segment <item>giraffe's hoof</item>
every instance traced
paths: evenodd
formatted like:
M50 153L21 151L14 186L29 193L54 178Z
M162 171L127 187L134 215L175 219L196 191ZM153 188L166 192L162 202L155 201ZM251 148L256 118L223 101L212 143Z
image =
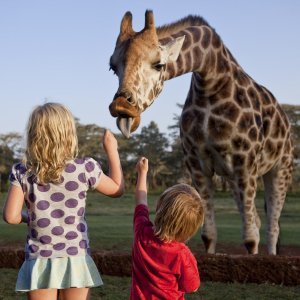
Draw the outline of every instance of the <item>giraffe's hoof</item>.
M280 242L280 238L278 238L276 245L276 253L274 254L279 255L280 253L280 249L281 251L280 245L281 247Z
M212 239L209 239L207 236L203 235L202 234L202 238L206 251L206 253L210 254L214 254L215 252L215 247Z
M257 243L254 241L246 241L244 244L248 252L248 254L257 254L258 252L257 247Z

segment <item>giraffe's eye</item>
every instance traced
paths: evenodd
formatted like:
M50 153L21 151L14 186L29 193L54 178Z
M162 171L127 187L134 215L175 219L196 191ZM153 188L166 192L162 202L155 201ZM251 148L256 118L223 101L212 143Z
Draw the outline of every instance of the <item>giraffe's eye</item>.
M161 71L165 66L165 64L157 63L153 65L153 68L158 71Z

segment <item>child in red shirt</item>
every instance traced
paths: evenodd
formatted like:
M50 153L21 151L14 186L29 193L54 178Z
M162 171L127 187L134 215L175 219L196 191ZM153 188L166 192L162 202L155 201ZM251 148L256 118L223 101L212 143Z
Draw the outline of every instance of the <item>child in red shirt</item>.
M178 184L171 187L164 192L158 199L154 224L149 220L149 212L147 202L147 184L148 160L143 157L137 162L136 168L138 175L135 194L136 206L134 214L134 240L132 258L132 282L130 299L148 300L153 299L169 299L167 300L184 299L184 293L194 292L200 287L200 278L197 266L197 261L185 243L191 236L195 234L201 225L203 224L204 214L202 202L200 197L196 190L187 184Z

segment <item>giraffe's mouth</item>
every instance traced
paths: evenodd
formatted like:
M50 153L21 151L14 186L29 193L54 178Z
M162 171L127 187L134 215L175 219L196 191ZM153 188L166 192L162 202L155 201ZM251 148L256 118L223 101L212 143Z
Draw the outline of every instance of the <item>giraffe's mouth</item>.
M126 138L130 138L132 132L134 132L138 127L140 123L140 113L137 108L129 103L126 98L122 97L118 97L110 104L109 108L110 112L113 117L117 117L117 125L119 129Z

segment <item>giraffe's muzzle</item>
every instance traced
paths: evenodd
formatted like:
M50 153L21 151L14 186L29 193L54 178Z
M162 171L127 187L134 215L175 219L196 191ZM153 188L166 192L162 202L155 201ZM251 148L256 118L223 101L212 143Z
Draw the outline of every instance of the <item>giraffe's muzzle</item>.
M136 107L129 103L125 97L118 97L110 104L109 109L112 116L117 118L117 125L119 129L126 138L129 138L132 132L134 132L138 127L140 123L140 113L138 109Z

